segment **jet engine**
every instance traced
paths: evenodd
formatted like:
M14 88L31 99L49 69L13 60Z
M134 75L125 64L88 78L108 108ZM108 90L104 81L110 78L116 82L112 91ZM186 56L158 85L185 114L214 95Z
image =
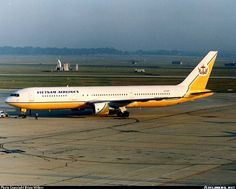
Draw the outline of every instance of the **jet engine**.
M99 103L94 103L93 106L93 110L94 114L102 116L107 116L109 113L109 106L108 102L103 102Z

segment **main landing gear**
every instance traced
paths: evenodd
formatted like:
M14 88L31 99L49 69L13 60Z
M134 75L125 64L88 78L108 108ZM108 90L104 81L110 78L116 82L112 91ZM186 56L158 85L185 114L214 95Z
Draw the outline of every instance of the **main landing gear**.
M125 118L129 117L129 113L126 109L125 107L120 107L117 111L117 113L116 113L118 117L125 117Z
M118 117L129 117L129 112L127 111L123 111L125 112L118 111L117 114Z

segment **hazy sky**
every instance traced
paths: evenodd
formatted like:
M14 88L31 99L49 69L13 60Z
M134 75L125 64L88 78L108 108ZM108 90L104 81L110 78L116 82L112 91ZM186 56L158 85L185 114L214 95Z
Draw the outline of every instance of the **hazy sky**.
M140 49L149 50L170 49L185 50L236 50L236 0L0 0L0 46L8 45L15 46L63 47L84 48L96 47L112 47L124 50L135 50Z

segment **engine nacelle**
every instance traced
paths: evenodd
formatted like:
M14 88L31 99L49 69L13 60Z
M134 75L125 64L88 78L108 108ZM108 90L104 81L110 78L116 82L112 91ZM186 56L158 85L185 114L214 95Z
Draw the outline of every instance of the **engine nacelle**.
M109 114L109 104L106 102L103 102L99 103L94 103L93 105L94 107L93 112L94 110L94 114L98 115L105 116Z

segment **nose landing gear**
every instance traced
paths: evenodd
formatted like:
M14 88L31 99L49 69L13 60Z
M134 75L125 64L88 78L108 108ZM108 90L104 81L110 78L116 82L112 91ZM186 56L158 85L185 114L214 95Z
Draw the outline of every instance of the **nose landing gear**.
M19 117L26 118L26 115L27 109L23 109L25 108L21 109L20 108L21 114L20 113Z

